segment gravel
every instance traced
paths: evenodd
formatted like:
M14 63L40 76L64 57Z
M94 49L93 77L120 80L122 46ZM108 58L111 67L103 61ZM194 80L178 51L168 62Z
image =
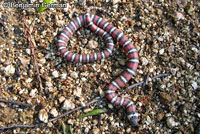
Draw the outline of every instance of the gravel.
M0 127L4 127L21 124L30 125L46 122L52 118L62 114L67 111L76 107L82 106L99 96L105 97L105 91L109 83L125 69L127 62L127 55L121 47L116 41L112 57L92 63L85 64L68 62L59 54L56 46L57 36L65 26L77 16L85 13L86 9L90 6L99 6L109 11L111 16L97 12L93 14L99 14L123 32L135 45L139 55L140 61L136 76L131 79L126 86L120 89L120 91L131 85L144 80L150 71L150 76L148 85L135 88L121 95L130 98L136 104L139 115L139 125L138 129L132 128L129 123L126 117L126 112L124 108L114 106L106 101L89 106L89 108L77 111L63 118L47 124L48 127L43 126L36 129L25 129L19 128L9 131L12 133L62 133L62 121L66 124L68 129L71 125L74 134L83 133L100 133L104 134L111 133L128 133L132 134L155 133L160 134L173 133L177 134L190 133L200 133L199 127L200 113L200 79L199 75L200 69L200 44L199 40L200 34L199 30L200 26L200 1L184 0L165 1L163 0L154 1L146 0L134 0L134 2L127 2L123 0L105 0L101 1L97 0L93 1L78 0L70 1L62 0L61 3L67 3L67 8L51 8L40 13L34 8L1 8L0 21L0 98L34 105L31 109L8 105L9 104L0 101ZM96 34L85 28L80 28L74 35L67 46L69 50L77 53L88 54L103 50L105 47L104 40ZM22 19L23 14L25 17L30 30L35 51L40 75L44 89L44 95L41 91L34 67L32 54L27 35L25 26ZM89 110L98 108L108 108L107 112L100 115L102 116L90 116L80 120L77 118ZM171 75L163 78L151 81L151 77L163 73L171 73ZM37 3L37 0L31 0L32 2ZM0 1L1 6L4 1ZM24 3L27 1L18 1Z

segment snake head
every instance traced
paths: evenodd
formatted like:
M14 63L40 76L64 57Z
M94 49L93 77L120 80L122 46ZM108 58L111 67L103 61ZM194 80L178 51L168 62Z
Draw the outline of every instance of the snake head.
M138 128L138 123L139 119L138 121L138 116L132 116L129 120L132 127L134 128Z

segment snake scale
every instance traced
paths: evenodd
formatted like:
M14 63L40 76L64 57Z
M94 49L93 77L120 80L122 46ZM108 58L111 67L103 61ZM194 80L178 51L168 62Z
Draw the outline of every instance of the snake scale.
M120 97L116 94L116 90L119 88L124 86L131 78L131 77L136 75L136 68L137 70L139 60L138 59L138 55L137 51L135 47L127 37L118 29L99 16L90 14L90 10L99 10L108 13L107 11L100 7L93 7L93 6L88 8L86 14L81 16L77 17L66 26L59 36L57 45L58 49L63 57L72 62L79 62L83 63L94 62L94 61L106 58L112 54L112 51L114 47L114 43L113 39L119 42L119 43L123 48L128 55L128 64L126 69L122 74L109 84L107 89L106 92L106 97L112 104L116 105L125 106L126 108L127 114L128 120L129 118L130 123L133 127L138 125L138 114L136 110L136 107L130 99L126 98ZM81 54L73 53L66 48L66 45L70 38L73 34L75 32L82 26L86 26L92 31L96 33L101 36L105 40L106 48L101 52L90 54Z

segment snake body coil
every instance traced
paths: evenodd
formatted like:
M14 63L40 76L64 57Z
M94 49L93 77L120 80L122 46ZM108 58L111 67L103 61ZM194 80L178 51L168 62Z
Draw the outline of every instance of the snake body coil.
M58 38L58 44L57 42L58 49L63 57L67 59L69 61L80 62L84 63L91 62L105 58L112 54L112 51L114 46L113 39L119 42L120 45L124 48L125 52L127 52L129 60L127 68L122 74L109 84L108 88L106 92L106 97L109 101L115 105L119 105L124 106L126 107L127 111L128 118L132 126L137 126L138 124L138 115L136 111L136 107L135 106L131 100L127 98L118 97L118 96L115 92L118 88L122 87L130 80L133 75L136 75L136 71L138 64L138 55L137 51L135 47L121 31L112 25L110 24L102 18L96 15L93 15L89 14L90 10L93 9L100 10L106 12L108 12L103 9L98 7L89 7L87 11L86 15L83 15L76 18L66 27ZM98 34L104 38L105 40L106 45L106 49L104 51L92 54L83 54L83 55L70 52L66 47L66 45L73 33L77 30L84 25L87 25L90 29L92 31Z

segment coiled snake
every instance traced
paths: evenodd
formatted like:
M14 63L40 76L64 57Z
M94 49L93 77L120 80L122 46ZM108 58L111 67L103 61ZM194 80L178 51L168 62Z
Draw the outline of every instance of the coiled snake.
M87 12L86 15L82 15L76 18L67 25L61 33L58 38L58 42L57 45L58 49L63 57L67 59L68 61L77 62L87 63L88 62L94 62L95 60L99 60L107 57L112 54L112 52L114 45L113 39L119 42L120 45L124 48L125 52L127 52L129 60L128 63L126 70L118 77L108 85L108 89L106 91L106 97L109 101L115 105L119 105L124 106L126 107L128 118L132 126L137 126L138 124L138 114L136 111L136 107L130 99L126 98L118 97L118 96L115 92L117 89L123 86L130 80L133 75L136 75L136 71L138 64L139 60L138 59L138 55L137 51L135 47L122 32L111 24L110 24L102 18L96 15L91 15L89 11L93 9L102 11L108 13L107 11L99 7L92 7L94 6L87 8ZM106 47L106 49L101 52L96 53L92 54L78 54L70 52L66 47L66 45L73 33L77 31L80 27L85 26L85 25L89 27L90 30L96 33L101 36L105 39Z

